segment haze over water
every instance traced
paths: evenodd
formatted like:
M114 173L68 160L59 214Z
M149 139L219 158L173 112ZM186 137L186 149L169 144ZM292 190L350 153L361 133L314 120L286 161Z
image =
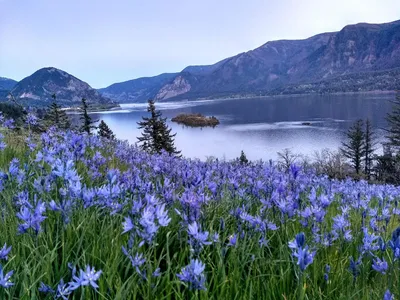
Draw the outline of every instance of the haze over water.
M355 120L369 118L377 132L378 140L383 141L385 133L383 129L387 126L385 119L386 115L392 109L389 101L394 99L395 94L369 94L367 95L322 95L286 96L240 99L174 102L156 103L156 107L168 118L168 123L177 134L175 140L176 145L185 157L205 159L211 156L220 158L231 159L238 157L242 149L248 158L254 160L261 159L265 160L276 159L278 151L288 148L297 153L312 156L314 152L327 148L336 150L344 139L346 131ZM134 143L141 132L137 127L137 123L146 113L146 104L122 104L122 111L112 111L93 114L93 118L105 121L119 138ZM209 116L215 116L220 120L221 124L215 128L189 128L174 123L169 120L180 113L199 113ZM303 125L302 122L310 122L311 126Z

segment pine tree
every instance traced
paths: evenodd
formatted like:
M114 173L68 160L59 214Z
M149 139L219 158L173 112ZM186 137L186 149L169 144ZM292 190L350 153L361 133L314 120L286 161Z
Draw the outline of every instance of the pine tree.
M115 136L111 129L108 126L102 119L98 127L99 131L99 136L110 140L114 140L115 138Z
M174 145L174 138L177 134L171 134L171 128L169 128L166 122L166 118L162 118L161 112L156 110L155 105L153 100L148 100L148 106L147 110L150 114L150 117L142 117L142 121L138 122L139 129L143 129L142 136L138 137L138 143L142 150L152 153L161 153L163 150L171 154L175 155L179 155L181 151L177 151Z
M92 125L98 121L92 121L92 120L87 111L88 106L85 98L82 98L82 113L80 118L83 122L83 123L80 129L81 132L85 132L90 135L92 129L96 129L96 126Z
M240 164L248 164L249 161L248 160L243 150L242 149L239 159Z
M72 126L67 115L65 111L61 110L61 107L57 104L56 99L56 94L52 95L53 100L49 107L47 112L44 118L48 126L55 126L62 129L68 129Z
M375 135L372 128L371 122L367 118L365 125L364 146L364 172L369 180L370 177L372 168L373 156L375 149L376 144L375 139Z
M341 150L344 156L349 159L357 174L359 174L362 166L362 161L365 154L365 134L363 130L363 121L358 119L348 131L347 134L348 142L343 142Z
M393 105L392 110L392 112L387 115L386 119L389 125L388 134L387 138L388 138L391 145L394 148L398 151L400 147L400 93L393 102L392 100Z

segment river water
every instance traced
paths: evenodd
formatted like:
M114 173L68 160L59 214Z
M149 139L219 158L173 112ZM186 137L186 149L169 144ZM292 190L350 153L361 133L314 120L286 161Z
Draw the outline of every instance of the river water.
M254 160L261 159L265 160L276 159L278 151L288 148L297 153L312 156L314 152L324 148L337 149L345 138L346 131L355 120L369 118L377 133L378 140L383 141L387 124L385 118L387 113L391 111L391 101L395 98L395 94L357 94L355 95L315 95L264 97L260 98L174 102L156 103L156 107L162 112L163 116L168 118L168 123L176 135L175 144L185 157L205 159L211 157L230 159L238 157L242 149L248 158ZM141 117L147 115L146 104L121 104L122 109L118 111L110 111L92 114L93 118L105 121L119 138L134 143L140 134L137 124ZM180 113L199 113L209 116L216 116L222 124L214 128L190 128L173 123L170 119ZM307 121L312 125L302 125Z

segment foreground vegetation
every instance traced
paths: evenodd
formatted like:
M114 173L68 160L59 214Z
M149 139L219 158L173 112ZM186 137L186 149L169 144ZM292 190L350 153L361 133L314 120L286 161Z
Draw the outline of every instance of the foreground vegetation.
M0 299L306 299L391 299L391 294L399 298L400 272L399 188L391 185L370 185L366 181L334 180L291 165L288 169L279 169L272 163L250 163L243 158L240 162L200 161L177 158L166 153L149 154L120 141L90 135L90 123L86 122L88 132L59 131L52 127L38 137L30 131L37 121L33 115L27 114L26 127L19 135L12 133L13 121L1 119L2 133L0 152L0 225Z

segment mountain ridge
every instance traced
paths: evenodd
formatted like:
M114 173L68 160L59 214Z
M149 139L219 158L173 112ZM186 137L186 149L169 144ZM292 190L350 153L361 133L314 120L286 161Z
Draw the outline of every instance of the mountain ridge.
M347 76L341 92L349 91L354 92L354 87L347 83L360 79L364 84L355 83L358 91L367 91L373 88L381 87L389 90L400 89L397 76L391 80L380 73L395 74L391 71L400 67L400 20L395 21L381 24L359 23L345 26L340 31L321 33L305 39L268 41L259 47L222 60L212 65L196 66L188 66L178 73L162 86L155 86L146 96L157 101L204 98L209 98L220 95L230 96L244 94L275 94L279 90L283 91L295 90L300 93L309 92L326 92L326 86L334 84L334 90L340 90L340 83L336 78ZM367 74L377 72L381 75L373 77L378 80L384 80L378 84L366 85L370 80L363 78L362 73ZM305 88L306 84L311 84L315 89ZM117 96L111 93L107 95L113 99Z
M11 92L15 98L25 104L36 106L45 105L51 101L52 101L52 95L56 94L58 102L64 106L73 106L81 104L81 98L86 98L89 105L92 105L108 107L116 106L112 100L101 95L97 90L93 89L90 85L74 76L62 70L52 67L45 67L38 70L29 76L26 77L19 82L12 88Z

